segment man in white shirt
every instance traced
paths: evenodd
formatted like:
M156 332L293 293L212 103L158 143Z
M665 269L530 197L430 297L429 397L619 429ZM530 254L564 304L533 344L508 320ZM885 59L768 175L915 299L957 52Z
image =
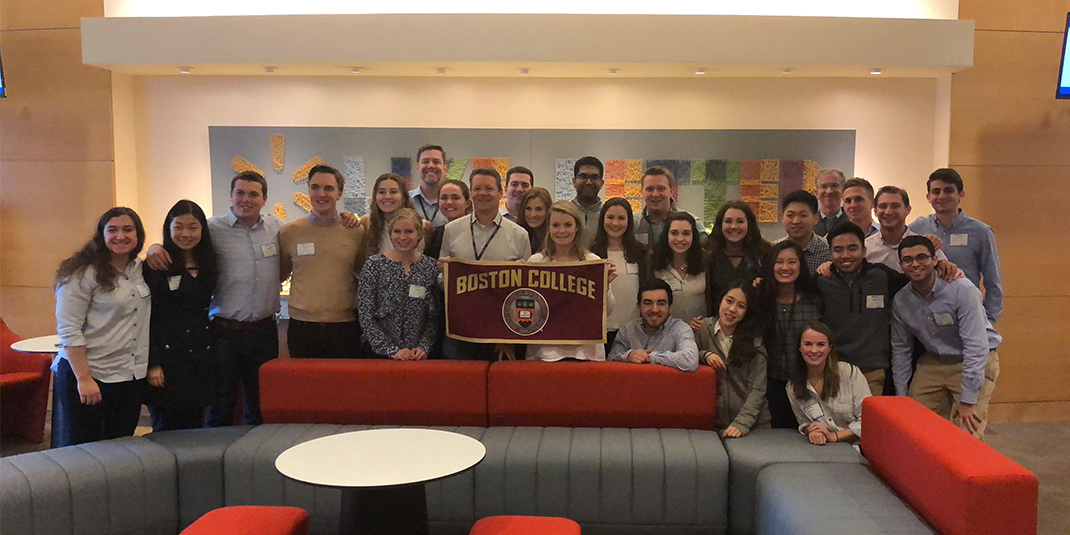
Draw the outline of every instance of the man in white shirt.
M916 234L908 228L905 222L911 211L909 197L906 191L896 186L889 185L879 189L875 197L876 215L880 225L879 232L869 236L865 239L866 261L883 264L896 271L902 273L902 268L898 256L898 246L903 238ZM947 260L946 255L938 248L936 254L938 260ZM939 247L939 241L933 236L929 236L930 240Z
M445 176L447 171L445 150L439 145L427 144L419 148L417 154L417 171L421 181L420 186L408 192L417 211L425 220L429 221L436 227L444 225L449 221L439 210L438 203L438 183Z
M530 169L522 166L517 166L508 170L506 176L506 193L507 201L498 212L509 221L517 222L519 208L521 199L525 193L533 187L534 183L533 174Z

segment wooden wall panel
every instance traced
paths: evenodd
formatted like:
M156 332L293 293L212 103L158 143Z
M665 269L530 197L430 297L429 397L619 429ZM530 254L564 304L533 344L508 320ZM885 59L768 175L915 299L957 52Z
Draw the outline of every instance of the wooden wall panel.
M85 0L46 0L42 1L10 0L2 0L0 4L0 30L52 29L59 28L79 28L81 17L104 17L104 6L102 0L89 1Z
M1000 0L959 0L959 18L976 20L976 30L1050 31L1063 31L1067 13L1070 12L1070 0L1030 0L1019 2Z
M5 81L8 97L0 102L0 160L113 160L110 71L81 64L80 30L70 30L0 31L0 47L3 51Z
M55 295L52 287L34 287L0 286L0 315L12 330L24 338L28 338L55 334L57 326L55 316Z
M1004 299L1004 313L996 327L1005 339L999 350L1001 371L992 401L996 403L1005 402L1070 401L1070 383L1066 379L1070 374L1070 358L1066 358L1066 348L1070 348L1070 331L1067 327L1067 320L1070 316L1070 296L1053 297L1043 296L1039 297L1009 297Z
M952 75L950 158L952 165L1070 165L1070 104L1054 98L1057 86L1058 64L1063 37L1060 33L1000 32L975 32L975 67Z

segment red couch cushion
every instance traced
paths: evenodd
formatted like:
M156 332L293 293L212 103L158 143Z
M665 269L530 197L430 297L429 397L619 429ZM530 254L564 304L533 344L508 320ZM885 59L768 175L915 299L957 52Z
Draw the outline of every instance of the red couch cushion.
M303 509L294 507L274 506L233 506L213 510L204 515L180 533L184 535L309 535L309 514Z
M42 379L43 374L30 372L14 372L12 373L0 373L0 386L4 389L12 388L16 385L28 384L32 384Z
M581 535L580 526L574 521L568 519L556 517L507 516L494 516L481 519L475 523L469 535Z
M519 361L491 363L488 376L488 411L490 426L536 426L713 429L715 418L716 392L716 374L710 367L701 367L697 372L689 373L663 366L612 362L550 362Z
M1035 534L1037 529L1038 481L1031 472L908 397L869 397L863 403L863 420L865 424L861 447L873 470L902 498L939 532L945 535L992 535Z
M265 423L305 423L422 425L445 426L486 426L486 378L488 363L479 361L436 361L403 362L387 360L312 359L277 359L260 366L261 409Z

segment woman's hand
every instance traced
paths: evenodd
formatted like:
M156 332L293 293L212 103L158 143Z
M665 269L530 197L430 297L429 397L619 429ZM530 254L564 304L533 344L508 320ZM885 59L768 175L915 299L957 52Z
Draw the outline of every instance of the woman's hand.
M831 261L827 261L818 266L816 273L821 276L829 279L832 275L831 269L832 263Z
M742 436L742 432L734 426L727 426L722 433L722 437L727 438L738 438Z
M146 252L146 264L152 269L159 271L163 271L169 269L172 263L170 256L161 244L153 244Z
M704 321L702 317L695 317L688 323L693 332L697 332L702 329Z
M340 211L339 215L344 228L349 229L353 229L361 224L360 218L353 213L348 211Z
M155 387L160 388L164 387L164 374L161 366L154 366L148 370L148 381L151 386Z
M390 357L395 360L404 361L412 360L412 351L406 348L402 348Z
M605 260L607 267L608 274L607 275L607 284L613 282L618 275L617 270L615 263L611 260Z
M420 348L412 349L412 359L417 361L421 360L425 360L428 358L428 354Z
M515 350L512 344L496 344L495 351L499 361L515 361L516 359Z
M88 405L93 405L97 404L103 399L100 391L99 386L93 378L90 377L86 379L78 379L78 390L81 403Z
M811 431L808 435L809 440L811 444L818 445L822 445L826 444L827 440L826 435L819 431Z
M714 353L707 350L703 358L706 364L714 368L715 370L722 371L726 369L726 366L722 358Z

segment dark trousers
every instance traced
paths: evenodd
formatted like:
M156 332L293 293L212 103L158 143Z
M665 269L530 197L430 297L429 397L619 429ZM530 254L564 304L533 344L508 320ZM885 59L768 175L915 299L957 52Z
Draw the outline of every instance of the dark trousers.
M358 322L322 323L301 321L291 318L288 323L287 334L287 341L290 357L295 359L312 358L360 358L361 336L362 331Z
M233 415L235 403L235 393L240 382L243 399L243 420L245 425L259 425L263 422L260 410L259 395L259 366L278 357L279 346L277 325L272 321L257 329L242 331L224 329L217 323L213 325L214 345L217 365L219 390L216 403L208 409L207 422L208 427L216 427L233 425Z
M771 423L773 428L782 429L798 429L799 424L791 408L786 391L786 386L788 382L775 379L769 378L767 382L767 387L766 396L771 418Z
M53 394L53 406L51 444L53 448L133 435L139 419L146 381L142 379L111 383L97 382L102 398L100 402L94 405L83 404L79 395L77 380L67 359L60 359L56 370Z
M489 362L496 362L497 358L495 350L496 345L488 343L480 343L468 342L448 337L446 337L443 344L443 354L445 359L452 360L481 360Z
M186 429L195 429L203 427L205 408L178 408L158 406L149 406L149 410L152 423L153 432Z

